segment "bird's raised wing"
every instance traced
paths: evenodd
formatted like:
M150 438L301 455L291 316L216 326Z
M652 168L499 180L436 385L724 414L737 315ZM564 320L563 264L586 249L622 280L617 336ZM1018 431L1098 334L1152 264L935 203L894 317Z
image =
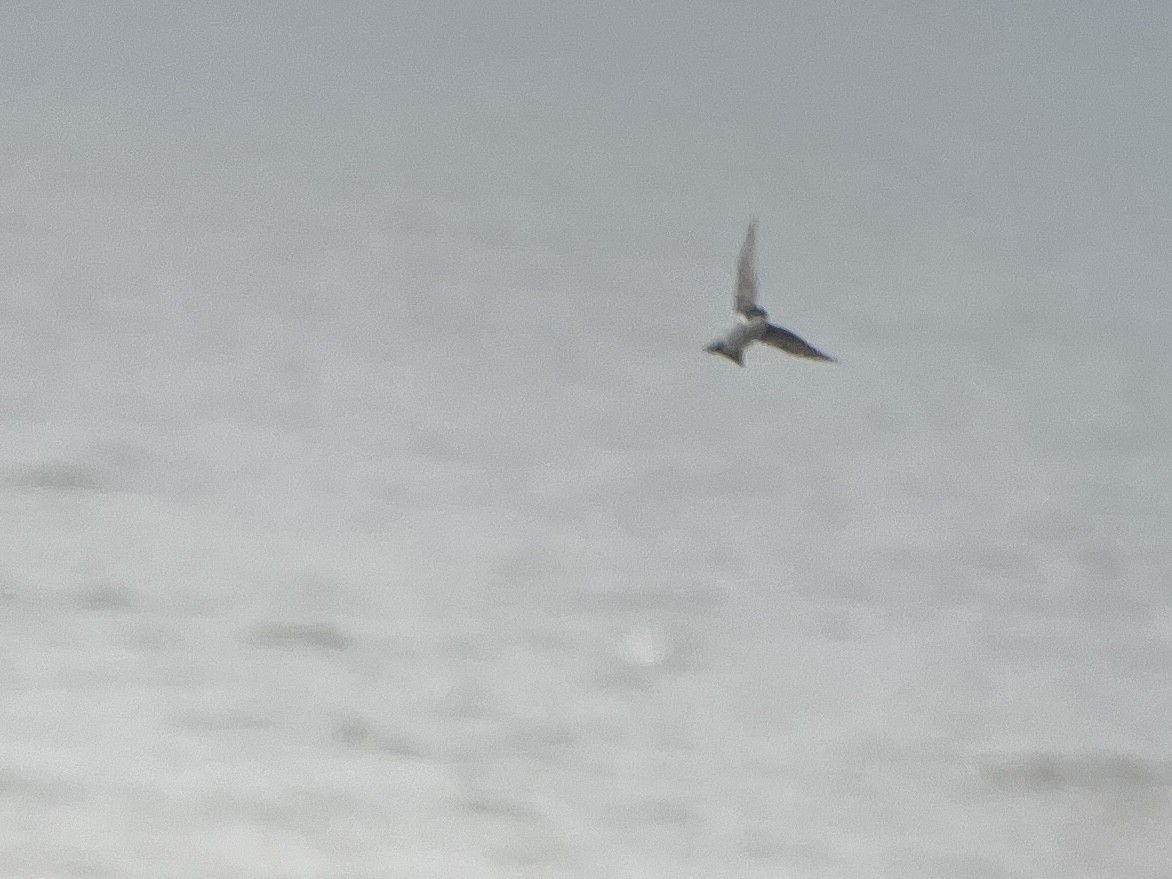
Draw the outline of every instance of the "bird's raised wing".
M760 340L764 344L780 349L792 355L814 360L836 362L833 358L823 353L812 346L795 334L783 328L769 324Z
M757 280L755 262L756 221L752 220L750 224L738 258L737 269L737 280L735 294L734 306L737 313L744 314L755 306L757 293Z

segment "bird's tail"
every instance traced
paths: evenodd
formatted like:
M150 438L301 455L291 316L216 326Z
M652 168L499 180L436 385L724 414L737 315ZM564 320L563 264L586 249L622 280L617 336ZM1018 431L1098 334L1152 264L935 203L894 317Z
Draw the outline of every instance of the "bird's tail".
M743 367L743 351L728 345L722 340L718 339L705 347L706 352L717 354L725 357L738 365Z

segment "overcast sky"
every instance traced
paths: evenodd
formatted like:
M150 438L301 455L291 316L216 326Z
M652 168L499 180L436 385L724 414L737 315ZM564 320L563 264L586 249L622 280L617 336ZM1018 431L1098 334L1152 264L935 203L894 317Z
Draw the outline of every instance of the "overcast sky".
M106 3L5 2L0 9L0 443L7 488L0 496L0 594L25 609L5 617L15 679L4 727L30 844L0 855L46 872L61 842L42 818L117 816L121 833L97 865L166 864L172 840L200 853L227 819L197 798L265 796L302 816L321 871L376 851L362 819L306 809L298 791L328 789L360 759L314 731L342 713L373 731L372 789L347 788L357 811L398 827L431 813L478 838L481 772L496 778L519 833L557 837L529 862L594 875L680 875L670 864L869 875L1077 875L1086 864L1112 865L1112 875L1156 875L1166 864L1168 711L1172 338L1172 8L1165 2L599 2ZM702 350L730 322L734 261L750 217L758 217L761 302L778 321L842 361L830 367L755 349L743 370ZM232 778L174 793L169 780L203 766L185 745L193 736L229 766L240 760L268 781L262 796ZM244 860L184 860L192 875L242 875ZM265 628L302 613L315 625L336 611L340 633ZM408 750L419 800L387 798L404 765ZM200 698L248 715L241 728L203 717ZM1042 791L1057 776L1082 792L1056 809ZM171 826L135 806L144 790L168 804ZM174 707L151 716L119 700L141 683L146 702ZM646 772L618 791L601 782L598 768ZM60 831L87 859L98 848L83 832ZM167 689L186 667L200 669L192 691ZM52 602L98 583L77 608ZM102 614L128 608L127 637ZM735 844L742 820L762 837ZM468 618L423 621L437 607ZM249 765L253 734L269 757ZM279 870L258 854L251 876ZM133 741L158 743L144 762Z

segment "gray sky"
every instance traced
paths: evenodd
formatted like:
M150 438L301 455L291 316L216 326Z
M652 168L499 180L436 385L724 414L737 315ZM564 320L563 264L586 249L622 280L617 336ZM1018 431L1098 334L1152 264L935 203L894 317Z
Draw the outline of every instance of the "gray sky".
M1086 875L1087 864L1111 865L1115 875L1155 875L1167 865L1168 662L1172 287L1172 14L1167 3L602 3L4 3L0 12L0 466L0 596L14 682L0 727L1 775L32 843L0 852L0 866L49 872L63 847L50 828L119 825L104 855L79 831L64 838L111 876L193 852L172 875L268 875L280 859L215 860L218 833L294 834L324 871L361 854L385 869L367 822L399 828L435 863L424 839L481 839L485 821L514 828L516 852L485 849L442 864L464 876L522 864L605 876L801 870L860 875ZM702 351L730 320L734 259L750 216L760 218L761 301L774 317L842 361L826 367L755 350L742 371ZM324 733L339 716L358 719L372 751L354 755ZM256 815L294 815L298 827L257 826ZM300 618L334 629L281 629ZM202 747L225 775L206 777Z
M168 232L203 231L211 218L283 261L314 246L324 208L362 205L373 233L493 251L493 265L427 264L408 264L406 271L435 277L449 300L479 316L484 304L453 296L453 287L488 278L531 288L581 281L572 306L589 322L619 309L672 308L705 327L713 286L726 286L729 260L748 214L762 216L762 258L778 291L794 290L793 307L829 308L835 318L919 310L907 274L928 259L972 260L962 271L987 270L1018 277L1065 271L1105 249L1138 248L1145 256L1168 236L1168 12L1158 3L839 4L817 8L779 4L565 4L226 4L184 8L107 4L8 4L4 51L11 121L6 137L15 156L41 159L62 185L117 189ZM932 269L936 300L980 308L970 294L942 281ZM663 262L706 274L659 279ZM1085 303L1095 308L1125 291L1104 290ZM546 254L552 265L533 264L529 249ZM524 252L512 265L501 253Z
M516 446L550 462L603 445L649 449L702 436L729 451L795 441L787 420L753 415L790 363L728 373L695 352L727 322L733 258L749 215L761 217L762 300L775 316L843 360L843 370L784 373L785 406L820 397L815 421L844 449L868 431L897 445L923 440L894 425L925 424L945 457L1006 465L972 479L998 497L1021 479L1014 455L1073 457L1104 480L1132 479L1140 461L1165 449L1169 262L1171 143L1166 95L1170 17L1161 4L844 4L828 7L602 4L583 9L535 4L215 4L197 7L40 4L7 5L4 143L10 160L2 213L20 289L35 300L48 271L59 317L44 327L44 345L66 364L46 382L14 369L25 398L57 394L102 411L114 398L78 392L74 371L94 378L94 356L108 363L102 376L135 411L175 407L174 399L136 387L183 388L184 356L215 362L241 408L285 405L239 373L317 385L326 407L374 378L346 361L375 354L398 380L380 392L384 401L491 470ZM92 321L106 320L122 342L92 350ZM165 365L142 376L133 364L145 356ZM122 303L111 316L93 297Z

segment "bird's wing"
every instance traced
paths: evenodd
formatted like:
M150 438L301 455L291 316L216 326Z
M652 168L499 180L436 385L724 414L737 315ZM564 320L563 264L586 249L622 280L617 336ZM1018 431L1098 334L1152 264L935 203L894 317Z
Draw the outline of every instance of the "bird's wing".
M757 286L757 279L755 265L756 221L752 220L750 224L738 258L737 271L737 279L734 304L737 313L744 313L756 304Z
M795 356L815 360L835 362L834 358L823 353L812 346L795 334L783 328L769 324L760 340L764 344L777 348Z

